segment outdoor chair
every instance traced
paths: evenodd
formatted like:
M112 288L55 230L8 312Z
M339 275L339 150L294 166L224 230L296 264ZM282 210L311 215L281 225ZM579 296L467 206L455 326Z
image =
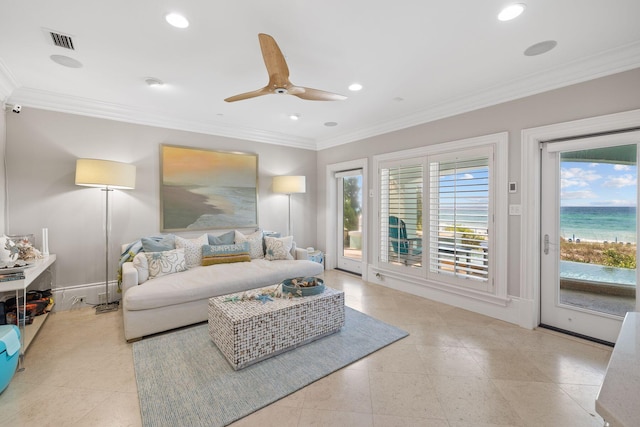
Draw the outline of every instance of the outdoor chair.
M412 265L420 263L422 259L422 238L408 238L407 234L406 225L404 221L395 216L389 216L389 241L393 254L390 260L400 262L406 265Z

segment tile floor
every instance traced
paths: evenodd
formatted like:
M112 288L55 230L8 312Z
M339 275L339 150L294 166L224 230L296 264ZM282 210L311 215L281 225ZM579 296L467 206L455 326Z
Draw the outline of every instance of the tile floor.
M409 336L235 423L234 427L255 426L411 426L452 427L524 426L601 427L604 421L595 413L594 402L611 352L610 348L543 330L530 331L477 314L364 282L348 274L331 271L325 273L325 282L345 291L347 305L409 331ZM10 385L0 396L0 426L141 426L131 347L123 339L121 312L96 315L90 308L52 314L27 352L25 371L17 373Z

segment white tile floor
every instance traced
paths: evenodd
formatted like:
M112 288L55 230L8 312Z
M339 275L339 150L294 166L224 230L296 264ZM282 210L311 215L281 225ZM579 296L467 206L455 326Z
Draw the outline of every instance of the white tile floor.
M487 317L368 283L347 274L333 271L325 273L325 283L345 291L347 305L409 331L411 335L237 422L234 426L412 426L457 427L519 426L600 427L604 422L594 411L594 402L611 352L610 348L543 330L530 331ZM124 341L121 312L96 315L91 308L52 314L27 353L25 371L17 373L10 385L0 396L0 426L140 426L141 422L130 344Z

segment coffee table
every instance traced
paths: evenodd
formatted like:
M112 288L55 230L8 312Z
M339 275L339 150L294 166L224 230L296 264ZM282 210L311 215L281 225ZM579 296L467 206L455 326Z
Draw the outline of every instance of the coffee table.
M208 310L208 327L211 338L235 370L241 369L247 366L339 331L345 322L344 305L344 292L327 287L322 294L305 297L281 298L272 297L268 300L240 300L245 292L210 298ZM258 290L251 292L255 295L260 294Z

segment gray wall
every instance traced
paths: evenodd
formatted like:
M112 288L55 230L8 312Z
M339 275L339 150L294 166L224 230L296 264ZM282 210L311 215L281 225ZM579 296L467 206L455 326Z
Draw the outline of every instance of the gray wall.
M369 163L369 185L373 187L373 180L377 178L377 171L371 170L373 156L379 154L505 131L509 131L509 181L521 182L520 169L520 136L523 129L636 109L640 109L640 68L630 71L551 91L402 130L323 150L318 153L318 242L326 242L325 174L327 165L362 158L366 155ZM519 296L520 217L512 215L509 219L508 258L508 295ZM509 204L520 204L520 192L509 195ZM374 238L369 238L369 264L374 259L373 246ZM369 212L369 234L375 221L375 212Z
M159 145L167 144L218 150L256 153L259 157L259 226L265 229L287 232L287 196L271 193L271 179L273 175L290 174L307 175L307 193L294 195L293 203L295 240L302 247L316 245L316 217L305 213L316 212L316 152L222 137L179 131L35 109L24 107L21 114L7 114L6 119L7 134L8 218L7 234L34 233L39 247L42 227L49 228L49 251L57 255L57 288L104 281L104 193L96 188L81 187L74 185L76 158L95 158L119 161L135 164L137 168L137 181L135 190L112 192L112 265L116 266L121 244L159 233ZM203 232L181 233L187 237L199 235ZM115 270L109 276L115 279Z

